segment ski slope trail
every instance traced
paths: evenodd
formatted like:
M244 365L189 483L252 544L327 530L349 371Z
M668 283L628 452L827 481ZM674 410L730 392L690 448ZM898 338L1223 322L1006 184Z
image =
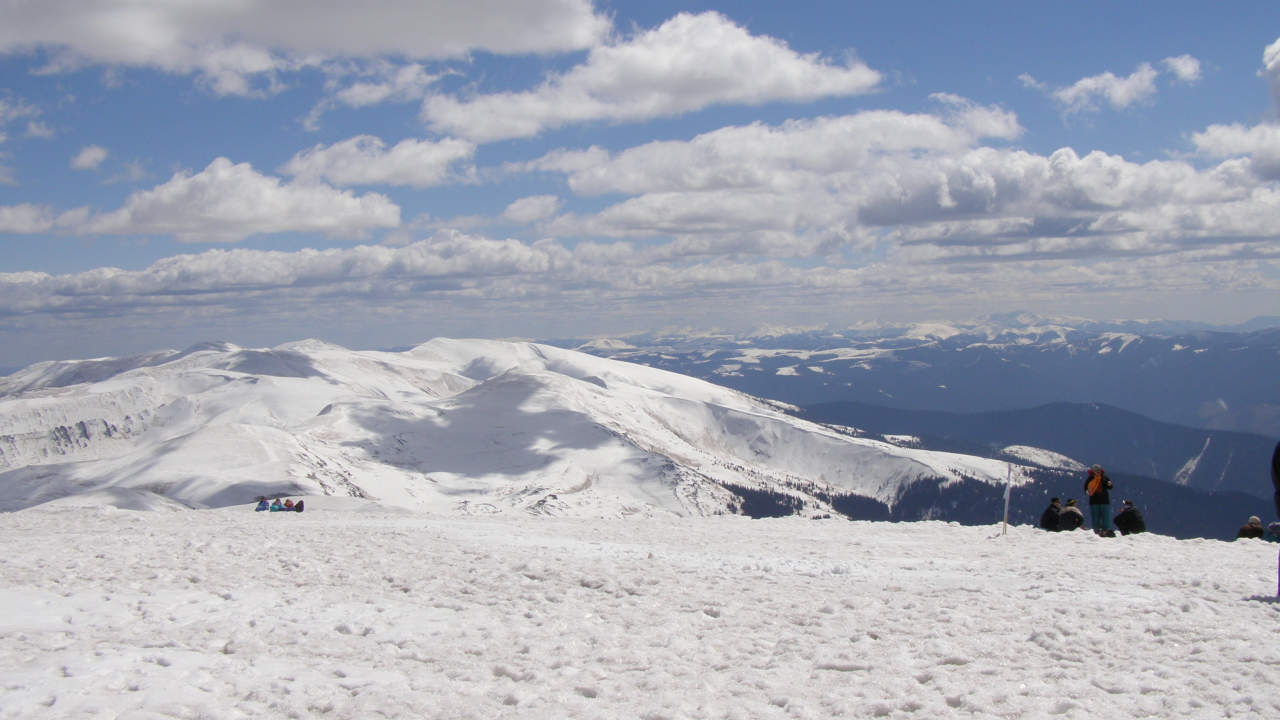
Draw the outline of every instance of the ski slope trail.
M1275 603L1276 546L1258 541L1180 541L1152 534L1104 540L1087 533L1048 534L1026 527L962 527L939 522L880 523L727 517L682 519L476 518L384 512L376 504L351 500L348 509L272 515L240 508L204 511L144 512L52 505L0 516L0 715L4 718L767 718L1266 718L1280 714L1280 606Z
M314 340L249 350L221 342L130 358L41 363L0 380L0 510L14 510L92 492L105 503L165 505L139 499L142 492L195 508L239 505L262 494L354 497L431 513L618 517L634 515L697 516L739 512L749 489L792 496L799 514L831 513L821 494L857 494L891 505L913 483L1005 482L1007 466L999 461L895 446L789 417L782 406L676 373L532 343L437 339L405 352L357 352Z

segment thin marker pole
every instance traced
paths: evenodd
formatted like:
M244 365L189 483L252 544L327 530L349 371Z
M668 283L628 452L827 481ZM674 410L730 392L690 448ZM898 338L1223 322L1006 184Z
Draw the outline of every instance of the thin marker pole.
M1011 463L1006 463L1007 467L1007 481L1004 496L1004 522L1001 535L1007 534L1011 488L1012 471Z

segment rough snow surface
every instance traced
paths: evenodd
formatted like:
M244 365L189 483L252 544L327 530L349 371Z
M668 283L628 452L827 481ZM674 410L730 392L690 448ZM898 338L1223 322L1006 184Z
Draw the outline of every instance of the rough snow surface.
M1003 538L996 527L735 518L611 520L442 517L317 509L301 514L252 513L247 507L169 513L43 507L0 516L0 718L832 718L1267 718L1280 714L1280 607L1269 597L1276 591L1276 545L1257 542L1179 541L1152 534L1104 540L1084 532L1053 534L1016 526Z

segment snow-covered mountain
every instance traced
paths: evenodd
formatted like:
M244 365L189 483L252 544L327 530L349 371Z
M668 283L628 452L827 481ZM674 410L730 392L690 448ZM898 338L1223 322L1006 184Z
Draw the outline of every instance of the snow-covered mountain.
M0 380L0 510L14 510L86 492L144 505L147 492L196 507L242 504L261 494L355 496L428 512L612 517L636 514L704 515L739 512L749 503L777 502L793 511L821 515L863 500L891 508L904 493L961 484L1004 484L1008 465L997 460L916 449L803 421L785 414L786 407L679 374L541 344L437 339L405 352L356 352L314 340L267 349L247 349L220 342L130 358L40 363ZM1030 468L1015 465L1015 484L1030 481Z

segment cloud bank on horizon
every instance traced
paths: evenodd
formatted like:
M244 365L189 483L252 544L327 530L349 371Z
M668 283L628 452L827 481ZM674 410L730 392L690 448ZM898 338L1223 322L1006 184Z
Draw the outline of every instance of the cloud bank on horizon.
M1223 43L1192 45L1174 27L1156 26L1126 54L1011 53L1000 45L1010 28L985 29L996 66L958 44L930 58L891 46L900 19L881 13L836 34L822 12L771 14L727 5L661 13L661 7L560 0L364 4L255 0L244 3L56 0L0 5L0 240L8 250L0 264L0 367L58 356L130 352L221 335L249 343L318 335L349 344L395 345L436 334L561 335L631 330L674 322L720 324L852 322L876 315L908 318L1026 307L1112 316L1160 313L1223 320L1280 312L1280 131L1267 92L1280 104L1280 40L1269 36L1240 58L1228 52L1258 19L1220 17ZM978 33L995 15L969 19Z

